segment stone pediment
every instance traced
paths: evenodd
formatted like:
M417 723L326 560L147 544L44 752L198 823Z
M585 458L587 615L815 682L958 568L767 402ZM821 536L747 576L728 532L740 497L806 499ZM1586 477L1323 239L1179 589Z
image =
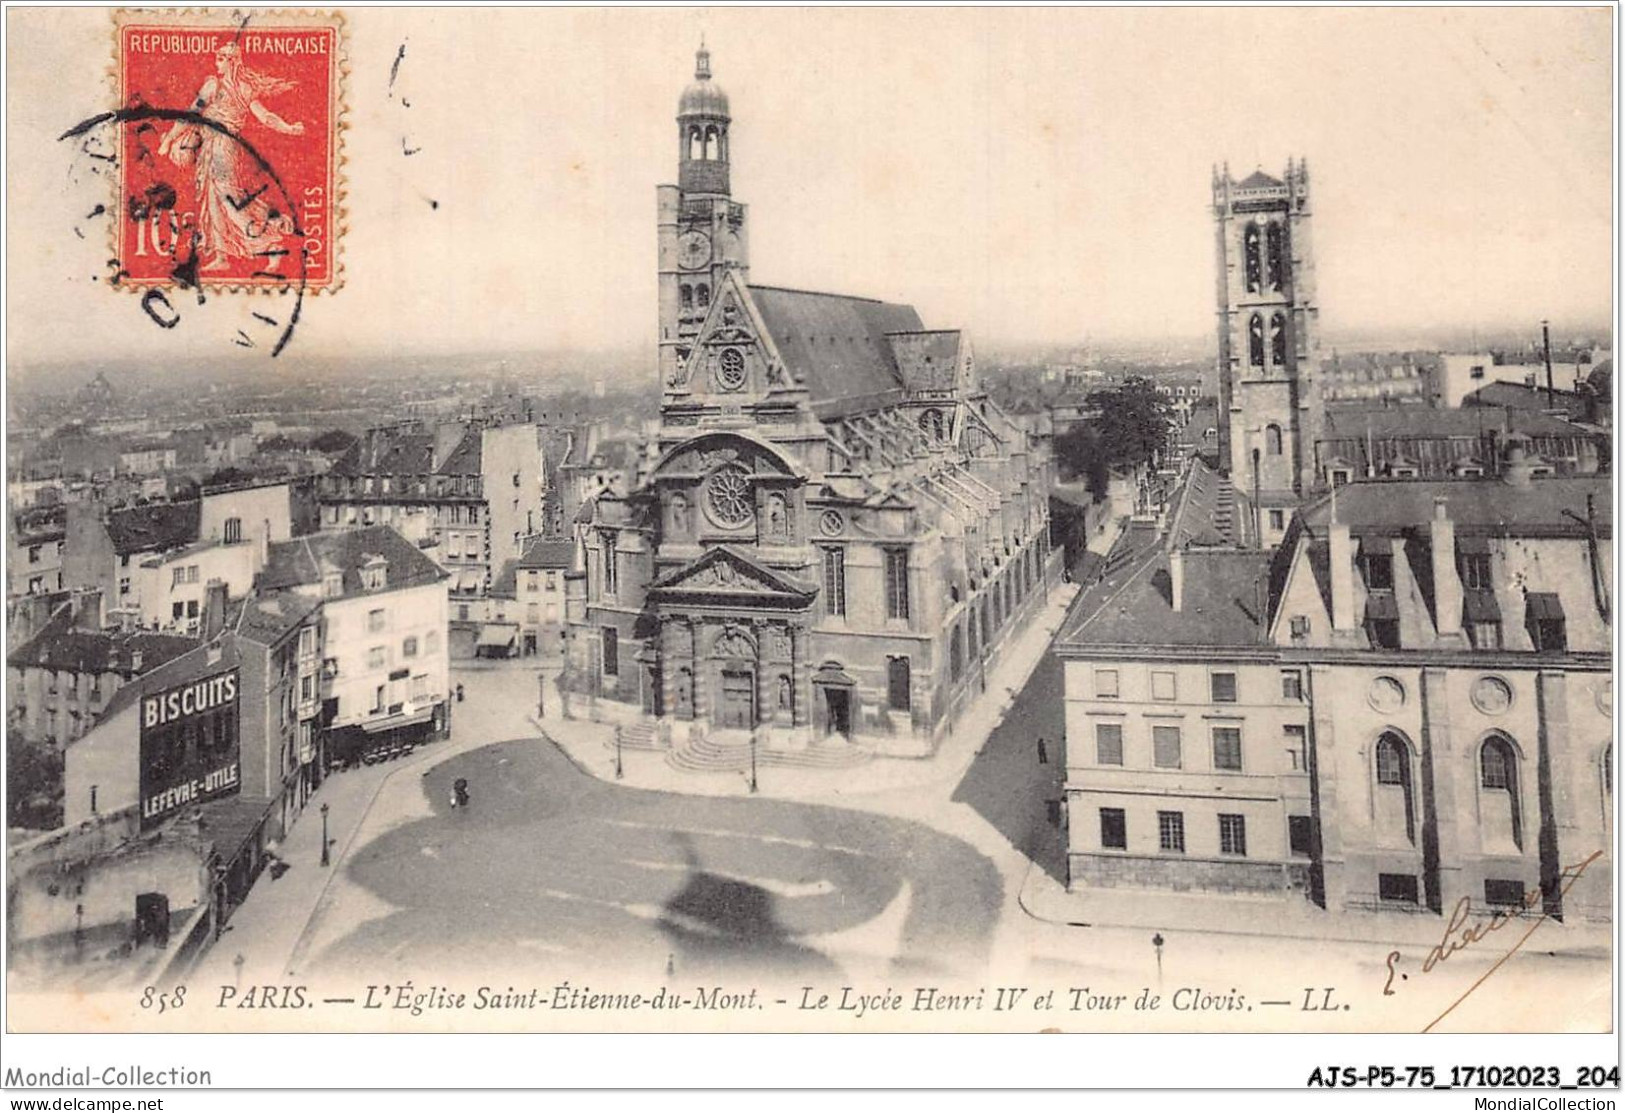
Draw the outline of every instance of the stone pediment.
M662 576L651 586L650 595L653 599L708 597L725 597L782 605L805 606L816 594L810 587L779 571L763 566L733 548L719 547L710 550L695 560Z

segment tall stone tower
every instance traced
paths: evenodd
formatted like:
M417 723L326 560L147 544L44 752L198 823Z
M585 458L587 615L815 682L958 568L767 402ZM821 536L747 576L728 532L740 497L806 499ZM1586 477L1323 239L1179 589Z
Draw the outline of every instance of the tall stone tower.
M678 184L657 186L659 334L659 367L662 384L670 384L687 356L725 272L735 269L741 282L748 281L748 247L745 206L730 200L730 116L728 96L711 79L710 56L703 43L697 53L694 80L681 93L676 120L678 144Z
M1318 484L1313 450L1323 425L1323 408L1318 381L1319 348L1318 311L1315 299L1309 179L1306 162L1288 161L1283 182L1258 170L1237 183L1227 168L1215 168L1212 178L1213 213L1216 220L1218 372L1220 397L1219 434L1221 467L1255 505L1261 539L1267 544L1277 541L1293 507Z

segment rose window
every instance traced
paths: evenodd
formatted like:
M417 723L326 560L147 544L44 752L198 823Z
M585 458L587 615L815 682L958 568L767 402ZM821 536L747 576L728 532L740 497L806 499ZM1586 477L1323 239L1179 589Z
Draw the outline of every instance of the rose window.
M719 358L718 373L718 382L723 389L732 391L741 389L745 382L745 359L742 352L735 348L729 348L722 351Z
M739 526L749 521L754 516L754 503L747 471L742 465L734 464L720 469L711 476L707 486L707 504L713 518L720 524L727 526Z

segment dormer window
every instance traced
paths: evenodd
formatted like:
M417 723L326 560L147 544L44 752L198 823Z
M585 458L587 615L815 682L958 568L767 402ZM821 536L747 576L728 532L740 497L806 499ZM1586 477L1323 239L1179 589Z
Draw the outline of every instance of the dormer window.
M1366 585L1368 591L1392 591L1394 587L1394 569L1392 553L1372 552L1363 555Z
M342 578L342 573L335 571L331 571L323 575L323 595L327 598L337 598L343 595Z

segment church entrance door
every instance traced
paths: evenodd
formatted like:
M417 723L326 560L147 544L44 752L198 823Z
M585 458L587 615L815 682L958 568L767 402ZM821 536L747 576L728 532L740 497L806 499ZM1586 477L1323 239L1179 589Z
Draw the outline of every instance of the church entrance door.
M851 692L849 688L837 686L824 686L823 690L825 697L828 727L831 734L851 738Z
M721 696L719 708L719 726L724 729L751 729L755 724L755 678L753 672L741 669L725 669L721 675Z

